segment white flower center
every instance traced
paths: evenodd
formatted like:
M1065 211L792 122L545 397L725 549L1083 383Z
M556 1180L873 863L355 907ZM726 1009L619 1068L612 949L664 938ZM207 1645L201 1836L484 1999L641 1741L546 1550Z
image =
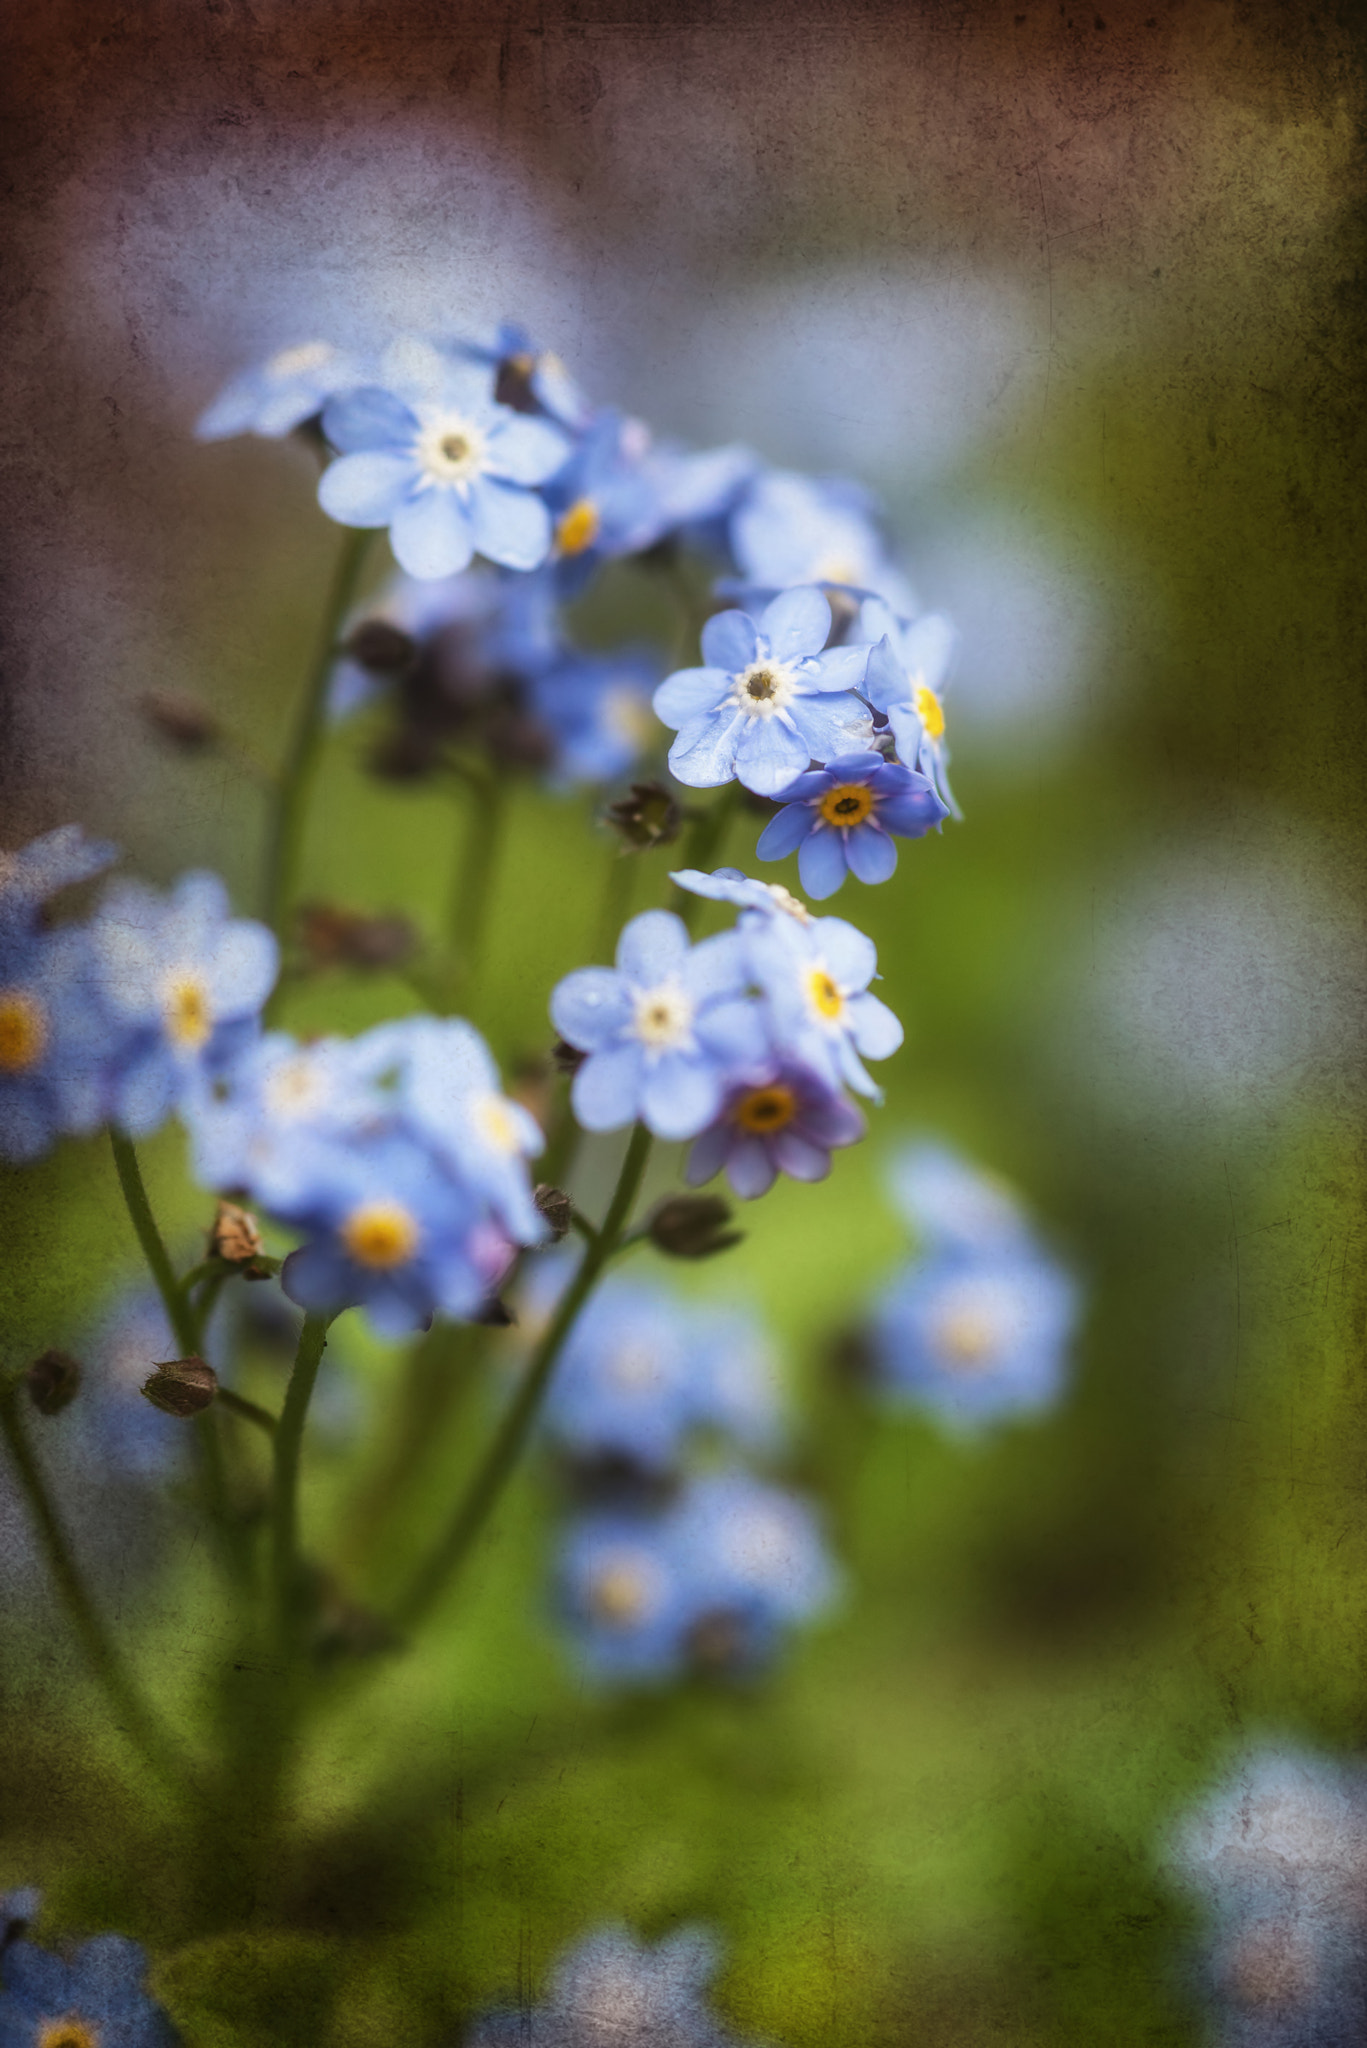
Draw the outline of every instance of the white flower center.
M656 1355L653 1349L643 1344L628 1341L620 1346L611 1357L608 1376L615 1387L628 1392L643 1391L656 1383L659 1378Z
M415 445L415 452L424 483L430 487L469 485L481 474L485 463L486 444L484 434L473 422L454 412L444 412L426 417Z
M635 991L634 1035L648 1048L658 1052L683 1049L692 1044L693 1002L677 981L667 981L653 988Z
M795 693L795 679L790 666L771 659L757 659L736 675L733 682L732 695L737 707L750 718L771 718L784 710Z
M643 749L654 738L657 728L653 714L638 692L627 685L612 685L605 690L600 701L600 715L604 727L609 734L635 749Z
M263 1097L269 1112L283 1120L303 1118L317 1111L324 1103L329 1092L314 1062L305 1055L285 1060L268 1075L263 1087Z

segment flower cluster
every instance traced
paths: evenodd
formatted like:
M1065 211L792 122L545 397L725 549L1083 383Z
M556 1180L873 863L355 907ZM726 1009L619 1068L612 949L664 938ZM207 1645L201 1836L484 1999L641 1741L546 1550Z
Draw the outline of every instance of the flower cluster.
M483 2015L468 2038L468 2048L626 2048L735 2048L735 2039L708 2006L705 1995L719 1960L716 1944L703 1928L684 1927L654 1944L638 1942L624 1926L609 1926L581 1941L561 1957L553 1970L545 2001L532 2008L520 2006Z
M1197 1972L1197 1988L1223 2048L1301 2048L1301 2043L1343 2048L1367 2035L1367 1774L1362 1767L1291 1747L1265 1744L1249 1752L1180 1827L1172 1846L1178 1874L1207 1917L1207 1933Z
M938 1145L913 1146L896 1164L892 1187L918 1240L916 1255L883 1290L873 1308L871 1331L877 1380L889 1400L929 1409L954 1427L972 1431L999 1417L1037 1411L1052 1403L1060 1391L1080 1304L1075 1280L1039 1243L1014 1198L996 1181L973 1170Z

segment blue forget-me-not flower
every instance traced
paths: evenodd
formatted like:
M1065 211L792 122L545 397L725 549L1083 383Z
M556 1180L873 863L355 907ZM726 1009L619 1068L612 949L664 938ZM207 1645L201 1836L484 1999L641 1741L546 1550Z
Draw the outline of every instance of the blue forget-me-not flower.
M767 1050L758 1006L747 998L747 952L737 933L722 933L691 947L683 922L670 912L648 911L628 922L619 939L615 969L590 967L570 973L553 991L550 1016L564 1040L589 1055L574 1077L571 1099L576 1117L586 1130L611 1130L640 1118L657 1136L674 1140L694 1136L715 1117L732 1074L757 1062Z
M249 433L278 439L320 414L330 397L365 383L373 371L363 359L326 341L317 340L285 348L232 379L200 416L194 432L200 440L215 440Z
M1029 1225L1018 1197L1002 1178L969 1162L948 1146L932 1140L918 1140L902 1148L892 1160L888 1178L893 1198L911 1228L922 1251L992 1251L1020 1246L1029 1241Z
M318 499L324 511L344 525L388 528L394 555L405 570L419 578L446 577L465 567L476 552L510 569L531 570L545 559L551 543L551 517L535 486L545 483L564 462L569 447L563 434L547 420L516 412L495 401L488 370L445 357L417 343L403 352L391 351L384 384L368 385L330 400L324 412L324 433L339 453L320 479Z
M393 1120L393 1105L380 1093L362 1041L325 1037L302 1043L286 1032L270 1032L246 1045L226 1067L194 1075L179 1107L191 1139L194 1174L201 1184L219 1191L238 1190L264 1206L282 1211L297 1205L316 1168L316 1146L320 1141L337 1144L360 1141Z
M857 633L871 648L863 690L870 703L887 718L900 760L928 778L951 815L962 816L947 782L948 755L943 694L958 639L951 622L941 614L927 614L907 624L882 600L873 598L861 605Z
M771 898L774 908L743 910L739 923L753 973L766 996L766 1015L774 1048L825 1076L833 1088L843 1085L875 1098L879 1092L861 1060L887 1058L902 1045L903 1029L893 1012L868 990L877 972L877 952L872 940L841 918L812 918L803 905L785 892L786 902Z
M570 652L531 679L529 702L538 721L556 741L550 773L553 783L607 783L626 773L661 735L652 710L652 696L660 677L660 663L648 653L628 650L618 654Z
M856 483L832 479L817 481L793 472L762 470L736 505L730 520L731 550L743 583L757 590L778 590L809 583L863 593L877 593L905 610L914 604L910 587L889 559L876 519L872 496Z
M84 929L68 925L49 932L27 929L20 922L0 923L0 1158L22 1163L39 1157L60 1133L87 1133L97 1128L107 1112L107 1078L120 1036L106 1014L97 993L90 942Z
M141 1946L111 1933L84 1942L67 1961L22 1938L0 1950L0 2048L173 2048L178 2037L166 2013L151 1999L145 1987L146 1959Z
M37 929L37 912L52 896L107 869L119 857L113 844L89 838L78 824L55 829L12 851L0 852L0 930Z
M494 374L494 395L498 402L522 413L542 413L573 434L587 428L591 415L589 403L562 361L554 352L540 348L524 326L504 319L490 339L461 339L452 344L453 352L490 368Z
M869 740L873 728L866 708L854 693L862 686L870 652L866 646L825 649L831 618L829 603L817 588L807 587L784 592L767 606L757 622L736 609L715 614L704 625L701 642L704 666L675 672L660 685L653 702L658 718L678 732L668 757L675 778L692 787L713 787L735 777L758 794L775 796L815 759L824 760L846 753Z
M719 1960L717 1945L702 1927L682 1927L652 1945L637 1941L625 1927L608 1926L582 1940L562 1956L553 1970L544 2002L529 2009L524 2006L482 2015L469 2038L469 2048L731 2048L734 2039L704 2001Z
M562 468L545 484L544 493L554 521L553 551L560 594L568 599L583 589L599 562L635 553L651 545L661 531L662 513L643 461L650 435L642 423L607 408L596 416Z
M756 849L759 859L778 860L797 850L801 881L808 894L820 901L838 891L848 871L870 885L888 880L897 866L895 836L916 838L938 827L950 812L926 777L870 751L840 756L819 769L804 773L778 794L782 808L762 832Z

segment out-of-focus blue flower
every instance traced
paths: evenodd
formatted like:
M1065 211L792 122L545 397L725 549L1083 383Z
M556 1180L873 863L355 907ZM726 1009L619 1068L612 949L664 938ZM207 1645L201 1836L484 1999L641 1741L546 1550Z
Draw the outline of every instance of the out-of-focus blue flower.
M0 1949L19 1938L29 1924L36 1920L41 1909L42 1893L37 1887L24 1887L0 1894Z
M1225 2048L1349 2048L1367 2036L1367 1774L1359 1764L1289 1746L1265 1743L1251 1750L1180 1827L1171 1847L1177 1872L1209 1918L1209 1932L1198 1973L1199 1991Z
M1028 1224L1018 1199L1004 1181L967 1161L947 1146L931 1141L918 1141L900 1150L888 1173L892 1194L924 1251L992 1251L1016 1247L1028 1242Z
M779 794L783 807L762 832L756 849L759 859L778 860L797 850L800 876L806 892L820 901L838 891L848 871L870 885L887 880L897 867L897 851L892 835L915 838L939 827L949 811L928 779L871 751L843 756L799 777Z
M393 1103L381 1093L362 1042L329 1037L302 1043L288 1034L275 1032L249 1043L228 1066L193 1076L179 1106L191 1138L194 1174L201 1184L219 1191L239 1190L270 1209L286 1210L299 1203L314 1169L312 1152L319 1142L341 1144L362 1140L393 1120Z
M854 693L862 686L869 655L866 647L843 647L823 652L830 627L830 605L818 589L808 587L785 592L766 607L758 623L739 610L712 615L701 632L704 667L677 671L660 685L653 702L658 718L678 732L669 754L670 772L689 787L710 787L735 778L761 795L776 795L814 759L827 760L868 742L872 729L867 710Z
M79 1350L86 1369L79 1398L72 1411L80 1458L93 1472L118 1474L137 1481L156 1478L177 1466L185 1454L187 1435L184 1424L160 1412L141 1396L141 1387L156 1365L181 1355L158 1294L149 1286L137 1283L113 1298Z
M559 1364L546 1409L548 1428L566 1450L589 1463L618 1461L648 1473L671 1471L690 1437L699 1430L717 1430L756 1450L773 1441L778 1410L772 1357L754 1320L740 1312L690 1305L661 1287L619 1279L606 1282L580 1315Z
M0 933L34 929L38 910L53 894L106 870L118 857L118 850L112 844L88 838L81 827L73 824L50 831L20 848L0 853Z
M893 1012L868 990L878 968L874 942L845 921L831 917L812 919L799 903L791 915L784 904L769 911L745 910L740 921L753 972L767 999L767 1018L776 1049L827 1077L833 1088L845 1085L873 1097L879 1092L860 1060L890 1057L902 1043L902 1027Z
M286 1260L280 1279L287 1296L306 1311L331 1315L349 1306L364 1306L378 1334L397 1338L428 1325L437 1313L456 1318L473 1316L487 1299L509 1265L514 1247L487 1217L474 1197L450 1175L431 1150L402 1135L389 1135L363 1146L319 1146L304 1157L298 1198L277 1211L282 1220L304 1233L307 1241Z
M608 409L597 415L565 464L544 487L554 526L553 552L557 567L557 585L562 596L571 597L583 589L600 562L639 552L659 538L663 513L642 460L649 446L649 431L639 422Z
M875 708L886 715L902 762L929 778L950 814L961 817L947 780L949 754L945 742L944 690L958 638L948 618L930 613L907 624L889 605L874 597L862 604L857 630L858 639L872 646L863 691Z
M342 651L329 681L328 708L331 719L341 720L368 703L392 678L392 672L363 661L357 647L358 628L386 625L409 639L420 655L437 636L452 628L465 631L482 654L512 593L536 579L530 577L509 581L488 568L471 568L448 577L423 580L399 573L352 617L342 640Z
M13 924L0 923L0 1157L19 1163L40 1157L59 1133L85 1133L96 1129L106 1113L106 1077L118 1048L119 1032L107 1016L96 989L91 946L86 930L66 926L51 932L29 931L18 920Z
M745 446L731 445L704 451L692 451L656 441L647 452L643 463L658 509L660 535L678 533L693 544L720 552L725 546L724 522L739 495L759 467L758 458Z
M179 2038L167 2016L145 1991L146 1959L143 1950L131 1941L110 1933L83 1943L67 1961L23 1939L10 1943L0 1954L0 2048L173 2048Z
M358 357L325 341L314 341L284 349L231 380L198 419L195 429L197 439L214 440L249 433L277 439L320 414L329 398L367 382L372 368Z
M805 1183L822 1179L829 1173L831 1150L853 1144L865 1134L865 1119L843 1094L820 1075L796 1062L775 1061L768 1069L730 1090L718 1119L692 1143L684 1178L692 1185L700 1185L725 1168L733 1193L750 1200L767 1192L780 1172Z
M834 1598L838 1580L810 1510L799 1498L736 1469L708 1474L689 1483L666 1511L588 1515L571 1526L563 1554L562 1585L566 1608L588 1667L605 1680L646 1683L677 1677L688 1668L743 1674L770 1660L787 1628L812 1618Z
M1080 1307L1075 1279L1038 1247L1027 1242L979 1252L940 1251L908 1268L882 1294L873 1315L874 1350L881 1385L897 1400L932 1409L949 1422L971 1429L1000 1417L1037 1412L1053 1403L1061 1389Z
M552 778L561 783L606 783L623 775L660 739L660 728L652 710L652 696L660 677L660 663L648 653L627 651L618 655L570 653L533 679L529 697L534 714L557 742Z
M629 921L618 942L616 969L585 968L568 975L553 992L550 1016L563 1038L589 1056L574 1077L571 1099L576 1117L586 1130L614 1130L638 1117L658 1136L672 1140L694 1136L716 1116L729 1078L753 1066L766 1049L758 1006L745 997L748 961L738 933L722 933L691 947L682 921L671 913L651 910Z
M573 434L589 426L590 406L558 355L538 347L525 327L505 319L490 339L460 340L453 345L454 352L491 369L494 374L494 394L499 403L521 413L542 413Z
M354 1044L357 1064L374 1079L385 1078L405 1126L476 1200L487 1203L503 1230L521 1245L543 1242L547 1226L534 1205L527 1161L544 1150L544 1135L529 1111L502 1093L499 1071L481 1035L465 1020L415 1017L375 1029Z
M858 484L833 480L816 481L795 473L767 470L757 476L732 513L730 527L731 550L743 581L759 590L783 590L799 584L818 584L863 593L876 593L907 611L915 603L905 579L890 561L873 513L874 501Z
M324 432L339 454L320 479L318 500L325 512L346 526L388 527L391 546L402 568L418 578L446 577L466 567L475 552L510 569L530 570L545 560L551 541L551 516L535 489L563 465L568 448L564 436L547 420L514 412L494 400L488 371L442 357L435 350L415 344L401 354L391 351L384 385L372 384L330 400L324 412Z
M278 945L271 931L254 921L231 918L225 885L212 873L194 872L184 875L167 897L138 882L119 882L108 888L90 930L96 982L106 1009L125 1036L112 1084L112 1119L134 1137L155 1129L179 1100L199 1068L223 1063L251 1037L278 971Z
M653 1945L638 1942L625 1927L609 1926L581 1941L561 1958L552 1974L545 2002L530 2009L502 2010L481 2016L469 2038L470 2048L726 2048L733 2039L703 2001L718 1962L717 1945L703 1928L683 1927Z

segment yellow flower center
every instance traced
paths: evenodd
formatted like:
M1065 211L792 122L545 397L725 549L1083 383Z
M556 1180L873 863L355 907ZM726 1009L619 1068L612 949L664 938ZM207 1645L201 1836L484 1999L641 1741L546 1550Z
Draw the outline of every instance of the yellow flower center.
M915 711L922 725L926 737L932 741L938 741L945 733L945 718L941 701L935 692L925 683L918 681L914 688L913 697Z
M304 1116L316 1110L325 1099L326 1093L314 1063L305 1053L285 1061L270 1074L263 1087L263 1095L272 1112L283 1118Z
M635 1034L647 1047L660 1051L684 1046L691 1037L693 1005L684 990L676 984L667 983L637 993L634 1020Z
M951 1311L942 1318L935 1331L934 1344L947 1367L954 1371L975 1372L990 1365L998 1348L999 1331L992 1318L982 1311L967 1307Z
M862 783L847 783L834 786L822 796L819 806L821 817L830 825L847 829L864 821L874 809L874 798L868 786Z
M601 531L601 520L597 507L590 498L584 497L574 502L561 517L557 524L555 538L561 554L573 556L582 553L592 546Z
M783 1129L792 1119L798 1106L793 1090L782 1084L774 1084L752 1090L742 1097L733 1112L734 1121L747 1131L761 1134Z
M212 1020L207 991L201 978L191 973L180 973L170 977L164 987L164 1012L167 1032L173 1043L186 1050L197 1050L207 1042L212 1032Z
M844 999L836 983L829 973L824 968L815 968L810 971L808 982L812 1003L820 1015L829 1020L839 1019L844 1007Z
M603 1568L595 1579L591 1592L591 1604L595 1617L612 1627L625 1628L641 1620L648 1612L651 1602L651 1574L641 1565L624 1559Z
M42 1056L48 1037L47 1021L44 1010L34 997L20 990L0 991L0 1072L21 1073L35 1065Z
M481 1134L494 1150L515 1154L520 1148L520 1135L509 1105L501 1096L490 1094L479 1099L472 1107L472 1120Z
M405 1264L416 1251L420 1235L416 1219L398 1202L382 1201L360 1205L345 1219L340 1234L352 1258L360 1265L373 1270L388 1270Z
M98 2048L99 2032L74 2014L59 2019L44 2022L37 2038L37 2048Z
M858 587L864 581L860 563L851 557L834 554L828 554L818 559L810 580L822 585L833 584Z

